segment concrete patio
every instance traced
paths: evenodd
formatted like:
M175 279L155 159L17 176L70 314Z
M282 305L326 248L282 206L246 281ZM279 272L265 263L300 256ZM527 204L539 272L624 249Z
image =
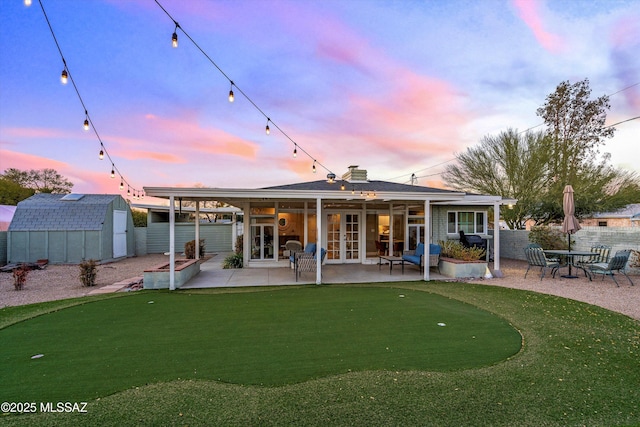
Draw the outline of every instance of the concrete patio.
M222 287L265 286L315 284L315 272L303 272L296 283L294 270L286 267L227 269L222 268L223 261L229 253L218 253L213 257L200 265L201 272L183 285L180 289L188 289ZM374 264L343 264L339 265L325 264L322 268L322 283L363 283L397 281L418 281L422 279L422 275L417 266L410 264L405 265L403 275L401 265L394 265L390 275L389 264L378 265ZM431 268L430 273L431 280L453 280L437 273L437 269Z

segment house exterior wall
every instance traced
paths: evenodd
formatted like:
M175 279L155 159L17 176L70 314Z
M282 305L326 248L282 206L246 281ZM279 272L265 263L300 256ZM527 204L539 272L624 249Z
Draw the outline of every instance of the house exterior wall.
M7 261L7 232L5 231L1 231L0 234L0 266L6 265Z
M200 239L205 239L205 248L206 252L226 252L231 251L233 247L232 238L232 223L212 223L210 224L200 224ZM169 251L169 223L149 223L147 229L147 253L163 253ZM195 225L191 223L185 223L183 224L175 224L175 249L179 252L183 252L185 243L195 239Z

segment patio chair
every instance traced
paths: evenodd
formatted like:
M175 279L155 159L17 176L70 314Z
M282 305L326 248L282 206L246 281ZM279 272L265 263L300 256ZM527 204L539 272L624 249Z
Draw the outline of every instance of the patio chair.
M586 269L587 269L591 265L595 264L608 263L610 258L611 247L603 245L595 245L590 248L590 250L593 254L592 256L584 258L578 262L578 265ZM586 270L585 271L586 276Z
M527 269L525 273L525 279L529 271L533 267L540 267L541 275L540 281L542 280L545 274L546 269L551 269L552 277L555 277L556 272L561 266L559 260L552 260L547 258L542 248L530 247L525 248L525 253L528 264Z
M312 255L308 253L304 252L297 255L296 260L296 265L295 269L296 277L297 282L299 277L302 272L317 272L317 253ZM327 251L322 247L320 252L321 258L320 262L323 263L325 259Z
M299 250L291 252L289 258L290 263L290 267L295 267L296 261L297 256L304 253L314 255L316 251L316 243L309 243L305 246L304 251Z
M615 277L614 272L622 273L629 281L633 285L634 285L629 276L625 272L624 270L629 258L631 251L629 250L623 250L621 251L617 251L615 255L607 262L590 264L589 267L591 273L596 274L602 274L602 280L604 280L605 275L611 276L618 287L620 287Z
M302 251L302 244L300 241L296 240L287 240L285 243L284 247L283 256L286 257L290 257L293 253Z

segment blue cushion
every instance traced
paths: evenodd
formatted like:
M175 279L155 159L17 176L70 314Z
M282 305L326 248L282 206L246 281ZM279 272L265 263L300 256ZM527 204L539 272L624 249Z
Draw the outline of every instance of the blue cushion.
M441 253L441 247L437 244L430 244L429 247L429 251L431 255L436 255Z
M403 260L412 263L416 265L421 265L421 256L411 255L403 255Z
M305 248L304 251L304 252L308 253L315 254L316 250L316 243L308 243Z
M424 254L424 244L422 243L418 243L416 247L414 255L419 256L425 255Z

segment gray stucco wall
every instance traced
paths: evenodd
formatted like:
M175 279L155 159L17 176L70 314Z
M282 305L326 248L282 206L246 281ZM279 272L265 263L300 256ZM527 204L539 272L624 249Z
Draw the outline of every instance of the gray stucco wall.
M206 252L226 252L232 250L232 224L227 223L200 224L200 238L205 240L205 248ZM169 251L169 223L151 223L147 228L147 233L146 237L147 245L147 253L163 253ZM175 224L175 252L183 252L185 243L195 239L195 227L192 223L178 224Z
M1 231L0 234L0 266L6 265L7 261L7 232L5 231Z
M571 247L577 250L589 250L591 246L599 244L612 247L612 254L619 250L628 249L640 250L640 227L584 227L573 235L572 240L576 243ZM525 246L530 243L528 239L529 231L525 230L500 230L500 251L501 257L506 258L525 260L524 251Z

